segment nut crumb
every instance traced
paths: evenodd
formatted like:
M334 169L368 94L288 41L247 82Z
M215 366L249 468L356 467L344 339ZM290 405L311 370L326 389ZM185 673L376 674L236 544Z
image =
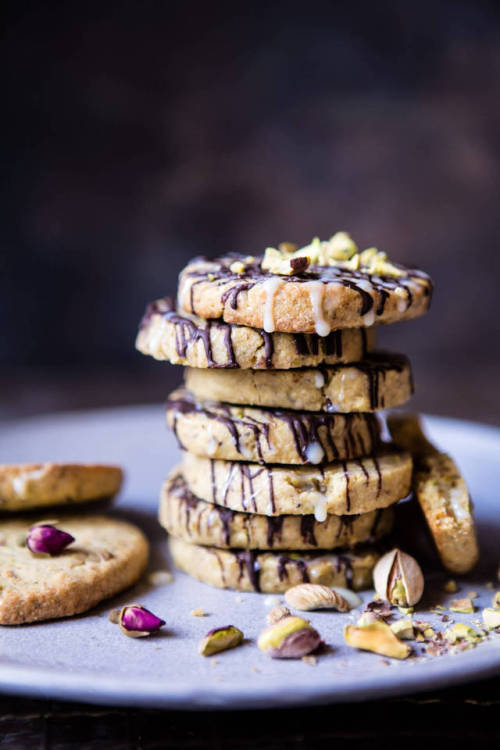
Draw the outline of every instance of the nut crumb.
M218 659L214 658L213 657L210 661L210 665L212 666L216 666L218 663Z
M241 596L236 596L235 598L235 602L237 603L241 603L243 601Z
M471 599L477 598L478 597L478 593L475 591L470 591L467 593L467 597Z
M455 581L450 579L451 580L447 581L443 587L444 591L448 593L455 593L458 591L458 587Z
M260 673L261 671L260 669L254 666L252 666L251 669L252 672L256 673Z
M201 608L198 608L191 610L190 615L196 617L203 617L207 616L207 613Z
M306 656L302 656L302 662L303 662L309 666L316 666L317 664L317 657L316 657L312 655L304 655Z
M157 570L150 573L147 579L149 584L155 586L160 586L164 585L169 584L173 581L173 575L167 570Z

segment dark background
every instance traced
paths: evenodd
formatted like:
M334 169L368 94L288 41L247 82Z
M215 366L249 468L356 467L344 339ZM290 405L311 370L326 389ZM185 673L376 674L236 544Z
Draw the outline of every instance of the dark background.
M430 411L500 423L500 305L498 301L500 162L500 5L493 2L280 2L268 4L136 1L119 3L13 2L7 5L7 24L2 43L3 103L0 298L0 417L62 409L162 400L181 372L138 355L133 347L136 326L147 301L175 290L178 272L190 256L236 250L255 253L284 239L305 243L316 233L325 239L338 229L348 229L362 247L375 244L397 260L423 266L437 281L432 312L423 320L384 329L384 343L408 352L414 363L418 388L415 406Z

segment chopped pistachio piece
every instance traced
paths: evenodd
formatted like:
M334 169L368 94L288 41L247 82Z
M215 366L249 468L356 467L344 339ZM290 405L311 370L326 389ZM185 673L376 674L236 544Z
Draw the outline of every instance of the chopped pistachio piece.
M461 613L470 614L474 612L474 606L472 600L469 598L460 599L452 600L449 607L450 611Z
M199 646L199 654L206 656L210 656L221 651L233 648L241 644L243 640L243 632L233 625L226 626L210 630L202 640Z
M496 608L485 608L482 612L483 621L486 628L490 629L496 629L500 627L500 609Z
M395 622L390 626L392 631L399 639L406 640L413 640L415 635L413 625L411 619L406 619L404 620L399 620Z
M475 629L463 623L456 623L446 630L444 634L447 640L451 643L456 643L460 641L475 642L481 638Z
M370 624L361 626L347 625L344 631L344 637L347 644L352 647L370 651L392 658L404 659L408 657L411 652L411 647L404 643L395 635L390 626L381 621L377 621Z

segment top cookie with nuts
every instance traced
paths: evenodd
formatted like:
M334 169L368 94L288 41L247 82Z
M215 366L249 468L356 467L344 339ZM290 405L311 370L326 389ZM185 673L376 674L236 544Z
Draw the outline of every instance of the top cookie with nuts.
M221 319L226 322L259 328L267 332L310 333L326 336L332 331L345 328L368 327L377 323L389 323L418 317L429 309L432 291L432 281L428 275L417 269L412 269L390 262L386 254L372 247L360 252L350 236L340 231L324 243L317 238L302 249L285 242L277 248L269 248L260 256L227 255L211 260L196 258L181 272L179 284L179 306L183 311L208 319Z

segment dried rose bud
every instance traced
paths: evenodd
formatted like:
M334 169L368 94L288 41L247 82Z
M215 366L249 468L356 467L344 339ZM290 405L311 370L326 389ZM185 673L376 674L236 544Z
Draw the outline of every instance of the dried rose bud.
M118 619L118 623L122 632L128 636L133 637L144 637L158 631L166 623L140 604L132 604L122 608Z
M47 554L51 556L57 555L66 547L74 541L74 537L52 525L46 524L40 524L31 528L26 540L26 544L30 551L36 554Z

